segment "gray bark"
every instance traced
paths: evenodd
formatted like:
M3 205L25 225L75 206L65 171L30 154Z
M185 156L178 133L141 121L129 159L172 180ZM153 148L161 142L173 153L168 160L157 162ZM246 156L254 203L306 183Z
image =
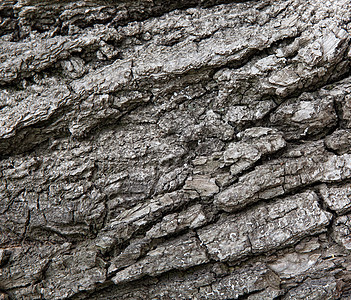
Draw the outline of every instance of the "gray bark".
M65 1L5 0L0 3L0 299L317 299L351 299L351 79L350 75L351 5L349 0L297 0L227 1L215 0Z

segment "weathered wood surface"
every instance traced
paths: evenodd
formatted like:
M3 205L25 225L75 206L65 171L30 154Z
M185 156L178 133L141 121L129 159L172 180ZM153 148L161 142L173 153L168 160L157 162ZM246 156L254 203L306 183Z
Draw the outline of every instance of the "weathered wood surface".
M293 0L233 1L210 0L68 1L5 0L0 3L0 299L351 299L351 83L350 70L351 4L349 0Z

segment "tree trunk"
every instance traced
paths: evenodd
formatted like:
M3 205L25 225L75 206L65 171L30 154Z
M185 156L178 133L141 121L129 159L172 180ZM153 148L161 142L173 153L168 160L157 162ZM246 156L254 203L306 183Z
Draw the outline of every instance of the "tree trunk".
M350 68L351 4L349 0L314 1L292 0L234 1L208 0L69 1L4 0L0 7L0 299L351 299L351 85Z

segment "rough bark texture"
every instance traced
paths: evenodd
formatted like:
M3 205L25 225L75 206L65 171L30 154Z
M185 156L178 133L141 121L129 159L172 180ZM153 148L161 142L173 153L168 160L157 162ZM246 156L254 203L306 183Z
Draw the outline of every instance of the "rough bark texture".
M0 4L0 299L351 299L351 79L350 74L351 44L351 2L347 0L286 0L238 1L204 0L75 1L3 0Z

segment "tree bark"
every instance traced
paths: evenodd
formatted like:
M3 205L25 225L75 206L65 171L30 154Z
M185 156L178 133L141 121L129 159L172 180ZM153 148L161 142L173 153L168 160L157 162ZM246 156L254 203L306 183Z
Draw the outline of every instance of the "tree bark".
M351 299L351 82L350 71L351 4L349 0L321 1L284 0L240 1L203 0L67 1L4 0L0 7L0 299L340 299Z

